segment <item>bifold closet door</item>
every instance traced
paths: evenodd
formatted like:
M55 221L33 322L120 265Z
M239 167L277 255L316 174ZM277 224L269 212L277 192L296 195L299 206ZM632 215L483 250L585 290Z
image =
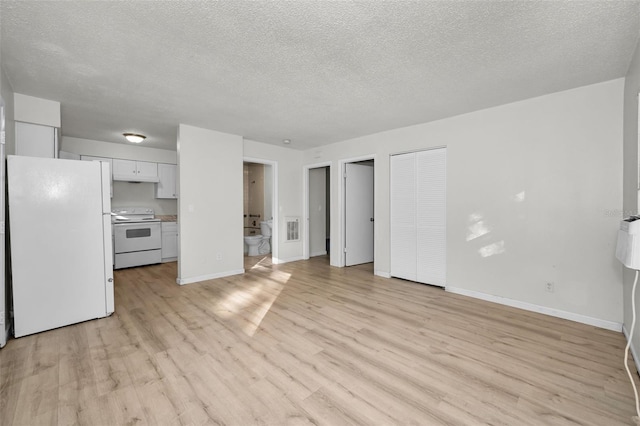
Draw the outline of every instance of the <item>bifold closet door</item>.
M417 257L416 246L417 242L416 227L416 168L415 153L391 156L390 170L391 184L390 192L391 252L391 262L390 267L392 276L415 281L417 280Z
M446 280L446 147L421 152L395 155L391 157L390 171L391 233L391 276L407 279L423 283L444 287Z
M417 281L433 285L444 287L446 276L446 148L440 148L416 153L417 186L416 190L417 254Z

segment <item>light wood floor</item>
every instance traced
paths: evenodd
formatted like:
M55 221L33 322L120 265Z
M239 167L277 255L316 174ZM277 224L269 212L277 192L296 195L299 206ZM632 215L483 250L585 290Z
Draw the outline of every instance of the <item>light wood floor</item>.
M373 276L371 265L332 269L324 257L272 267L268 259L248 258L246 275L181 286L175 285L176 263L116 271L116 312L113 316L10 341L0 352L0 425L66 424L107 425L143 424L294 425L495 424L518 425L566 424L599 425L632 424L633 394L621 363L624 341L622 334L455 295L424 285Z

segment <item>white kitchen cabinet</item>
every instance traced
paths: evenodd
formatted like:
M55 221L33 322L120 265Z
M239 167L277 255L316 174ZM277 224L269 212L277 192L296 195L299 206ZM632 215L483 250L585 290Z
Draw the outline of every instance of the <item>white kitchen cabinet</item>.
M156 198L163 199L178 199L177 184L177 166L174 164L170 164L158 163L158 175L159 181L156 185Z
M117 159L113 159L113 180L119 181L142 182L158 182L158 167L157 163L129 160Z
M25 156L51 158L57 158L58 148L58 129L54 127L23 122L15 122L15 137L16 155Z
M143 162L137 161L136 164L137 173L139 178L152 178L156 183L158 180L158 164L150 162Z
M113 159L111 158L91 156L81 155L79 160L86 161L98 161L109 164L110 176L111 176L110 185L110 197L113 198Z
M444 287L446 278L446 147L419 152L391 156L391 217L391 276Z
M114 180L122 180L126 178L133 179L137 176L137 168L136 161L131 160L113 159L113 174Z
M161 222L162 230L162 246L161 253L162 261L165 262L173 261L177 260L178 252L178 233L177 222Z

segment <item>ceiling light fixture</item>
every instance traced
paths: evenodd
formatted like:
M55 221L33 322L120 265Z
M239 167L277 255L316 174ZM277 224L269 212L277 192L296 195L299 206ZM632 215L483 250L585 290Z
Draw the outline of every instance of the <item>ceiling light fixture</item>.
M131 133L123 133L123 135L129 142L136 143L141 143L147 137L141 134Z
M290 139L285 139L284 138L283 143L288 145L289 143L290 145L291 141Z

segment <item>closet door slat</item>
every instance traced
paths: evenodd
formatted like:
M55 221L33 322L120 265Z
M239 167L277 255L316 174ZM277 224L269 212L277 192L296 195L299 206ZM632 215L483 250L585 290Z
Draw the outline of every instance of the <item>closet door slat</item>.
M444 287L446 280L446 148L425 151L416 153L416 222L417 244L417 281L438 286Z
M416 227L416 172L415 153L391 156L390 173L391 186L390 190L391 254L390 272L392 276L415 281L417 277L416 262L416 246L417 242Z

